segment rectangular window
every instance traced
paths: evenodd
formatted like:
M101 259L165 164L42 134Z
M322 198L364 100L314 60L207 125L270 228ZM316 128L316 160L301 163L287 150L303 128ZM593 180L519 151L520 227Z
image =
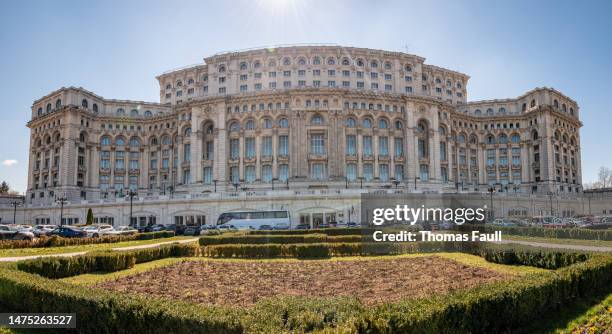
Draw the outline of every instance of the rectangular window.
M379 137L378 143L379 149L379 155L385 156L389 155L388 146L388 137Z
M343 81L342 84L343 87L350 87L350 81Z
M230 142L230 158L233 160L237 160L239 157L239 139L231 139Z
M405 89L405 93L412 93L413 91L411 86L406 86Z
M262 138L262 156L264 157L268 157L272 156L272 137L268 136Z
M191 148L190 144L184 144L184 161L189 162L191 159Z
M276 72L268 72L268 77L273 78L277 77L276 76Z
M346 176L349 181L355 181L356 179L357 173L357 169L355 164L347 164L346 167Z
M241 85L240 88L240 92L246 92L248 88L248 86L246 85Z
M371 83L371 89L373 90L377 90L378 88L378 83Z
M425 158L427 157L427 153L426 144L425 140L421 139L419 139L418 142L418 155L420 159Z
M288 136L286 135L282 135L278 137L279 142L278 153L279 156L288 156L289 149L288 148Z
M260 83L256 83L254 86L255 90L261 90L262 88L262 84Z
M291 81L285 81L284 80L283 85L285 88L290 88L291 86Z
M320 70L313 70L313 76L320 76Z
M446 142L440 142L440 160L443 161L447 160L447 153L446 146Z
M401 181L403 181L404 177L404 166L401 164L396 164L395 166L395 170L394 175L396 180Z
M313 86L316 87L320 87L321 82L319 80L315 80L314 82L313 80Z
M255 138L246 138L245 141L245 147L246 153L245 155L247 159L251 159L255 157L256 150L255 145Z
M214 142L212 141L207 141L205 145L205 160L214 160Z
M346 140L346 154L349 155L356 155L357 151L356 146L356 136L354 135L347 135Z
M364 88L364 82L358 81L357 84L357 88Z
M291 75L291 71L283 71L283 76L286 77L290 77Z
M487 149L487 166L491 166L495 165L495 150L493 149Z
M370 75L371 75L371 79L377 79L378 77L378 73L376 72L371 72Z
M400 157L403 156L403 138L400 138L398 137L394 139L394 145L395 155L396 157Z
M271 182L272 180L272 166L268 165L264 165L263 167L262 165L262 181L267 182Z
M312 170L311 177L316 180L321 180L326 178L326 165L321 163L314 163L316 164L312 164Z
M239 167L237 166L232 166L230 169L230 180L232 183L233 184L238 184L240 180L239 169Z
M213 173L212 167L204 167L203 170L203 183L206 184L210 184L212 183Z
M320 134L313 134L311 138L311 153L317 155L322 155L326 154L326 150L325 141L324 135Z
M379 180L385 182L389 180L389 166L386 164L382 164L380 165L379 166Z
M301 77L305 76L306 72L305 70L298 70L298 76L302 76Z
M275 89L276 87L276 82L269 82L269 84L268 84L270 89Z
M251 183L255 181L256 179L256 177L255 166L247 166L245 169L245 180L247 183Z
M280 165L279 166L279 180L283 181L283 182L287 180L288 178L288 165L286 164L282 164Z
M350 77L350 71L348 70L343 70L342 73L343 77Z
M363 176L364 180L369 182L370 181L373 179L373 165L369 163L363 165Z
M370 136L363 136L362 142L363 140L363 146L362 151L363 149L363 155L367 156L371 156L372 154L372 137Z
M335 87L335 81L328 81L328 87Z
M420 165L420 181L424 182L428 181L429 174L428 165Z

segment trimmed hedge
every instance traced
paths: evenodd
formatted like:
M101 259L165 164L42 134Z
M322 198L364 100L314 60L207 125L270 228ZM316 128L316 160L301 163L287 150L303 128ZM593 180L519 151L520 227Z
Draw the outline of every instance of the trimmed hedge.
M206 307L175 301L171 301L147 297L141 297L85 287L48 279L28 273L0 268L0 311L50 313L60 312L76 313L78 333L158 333L162 334L173 333L243 333L244 329L240 322L242 313L234 309L217 307Z
M286 244L309 243L323 243L328 242L332 243L337 242L359 242L363 241L362 236L358 235L349 235L329 236L325 234L286 235L266 235L232 234L230 235L206 236L200 237L199 242L200 246L227 244Z
M53 236L49 237L45 236L31 240L0 240L0 249L34 248L53 247L71 246L106 243L113 243L138 240L149 240L161 238L167 238L175 236L174 231L158 231L160 232L138 233L131 235L123 235L103 236L95 238L65 238L57 236Z
M293 230L254 230L246 232L251 235L296 235L319 234L325 234L331 236L350 235L354 235L371 234L378 229L368 228L327 228L323 229L315 229Z
M395 303L367 306L351 298L327 298L289 297L265 299L248 309L208 307L175 301L141 297L72 285L13 270L0 268L0 310L14 312L75 312L79 320L78 331L82 333L251 333L298 333L307 332L330 333L498 333L515 332L525 325L542 318L579 298L602 292L609 293L612 286L612 256L597 254L584 261L559 270L521 276L512 280L483 285L472 289L456 291L445 295L435 295L417 299L407 298Z
M17 263L17 269L30 273L34 273L49 278L60 278L67 277L94 272L113 272L132 268L136 264L171 257L191 257L199 255L199 247L194 244L180 244L176 244L126 251L116 251L94 252L79 256L67 257L45 257L29 260L21 261Z
M493 231L502 231L503 234L522 236L551 238L568 239L597 240L612 241L612 230L595 230L580 228L553 228L531 227L508 227L485 225L485 231L489 233Z

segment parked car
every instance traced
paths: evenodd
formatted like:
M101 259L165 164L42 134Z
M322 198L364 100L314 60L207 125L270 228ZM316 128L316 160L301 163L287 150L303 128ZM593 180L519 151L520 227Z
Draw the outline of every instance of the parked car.
M286 223L277 223L274 227L273 229L276 230L288 230L290 229L290 225Z
M0 240L30 240L34 239L35 235L31 232L23 231L19 231L16 227L8 225L0 225Z
M184 235L194 235L192 236L200 235L202 230L200 226L186 226L186 227L183 232Z
M259 230L271 230L274 228L271 225L263 224L259 226Z
M164 225L164 226L163 230L166 231L175 231L176 233L175 229L176 231L176 227L177 225L175 224L172 224L168 225Z
M237 229L234 225L225 223L226 224L221 224L216 227L218 230L223 231L237 230Z
M128 226L119 226L119 227L112 229L114 230L107 231L106 230L105 235L129 235L138 233L138 230L132 227Z
M57 226L55 225L36 225L33 231L34 235L35 235L38 237L42 236L46 236L50 235L53 230L57 228Z
M183 235L185 230L187 226L185 225L175 225L175 226L174 230L176 235Z
M330 228L331 227L330 224L326 223L322 223L318 225L317 228L320 229Z
M309 224L305 224L301 223L296 226L296 229L301 230L306 229L310 229L310 225Z
M60 226L51 232L51 235L57 235L61 237L70 238L78 238L85 237L86 233L82 230L75 227L67 226Z
M14 225L17 230L23 232L29 232L33 233L34 232L34 228L32 226L28 225Z
M114 229L112 225L105 224L101 224L99 225L89 225L82 228L82 231L86 233L84 234L88 237L99 237L108 234L108 233L113 231Z
M157 224L153 225L147 225L149 226L145 227L144 232L154 232L163 231L165 228L165 226L161 224Z
M348 228L356 228L360 226L355 222L348 222L347 225Z

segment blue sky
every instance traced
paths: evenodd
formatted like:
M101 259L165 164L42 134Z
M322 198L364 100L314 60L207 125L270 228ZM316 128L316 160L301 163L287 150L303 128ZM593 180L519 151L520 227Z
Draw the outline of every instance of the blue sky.
M577 101L581 108L583 182L595 180L599 166L612 167L612 87L610 83L612 70L612 1L407 1L229 0L221 1L6 1L0 13L0 97L3 102L0 111L0 180L5 180L16 190L22 192L26 189L29 130L25 126L34 100L62 86L81 86L107 98L158 101L160 92L154 76L172 68L202 62L203 57L222 51L281 44L310 43L334 43L342 45L405 51L425 57L427 63L463 72L471 76L468 86L468 100L515 97L535 87L554 87Z

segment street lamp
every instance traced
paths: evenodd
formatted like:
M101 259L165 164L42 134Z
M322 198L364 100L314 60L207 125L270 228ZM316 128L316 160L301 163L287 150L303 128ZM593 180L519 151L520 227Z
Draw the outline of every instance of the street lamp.
M493 195L496 191L495 185L491 185L487 190L490 195L490 202L489 219L491 220L493 217L494 212L493 211Z
M554 194L552 191L550 191L547 194L549 197L550 204L550 208L551 216L555 216L554 215L553 207L552 198Z
M418 189L417 188L417 180L420 178L416 176L414 178L414 190Z
M359 177L360 183L360 189L363 189L363 183L364 177L362 176Z
M15 200L16 201L11 202L11 206L12 204L14 208L14 215L13 224L16 224L16 213L17 207L22 205L23 204L19 201Z
M349 180L347 176L345 176L345 189L348 189L348 186Z
M286 181L286 189L289 190L289 177L287 177L285 181Z
M63 208L64 204L68 204L68 201L66 197L58 197L60 198L56 198L56 203L60 204L60 226L63 225Z
M213 179L214 189L215 194L217 190L217 184L218 180L215 179L214 181Z
M394 177L391 182L394 184L396 189L398 188L399 183L400 183L402 182L396 179Z
M130 201L130 218L128 226L130 226L135 227L132 222L133 218L133 198L139 194L130 189L127 195L129 197Z

